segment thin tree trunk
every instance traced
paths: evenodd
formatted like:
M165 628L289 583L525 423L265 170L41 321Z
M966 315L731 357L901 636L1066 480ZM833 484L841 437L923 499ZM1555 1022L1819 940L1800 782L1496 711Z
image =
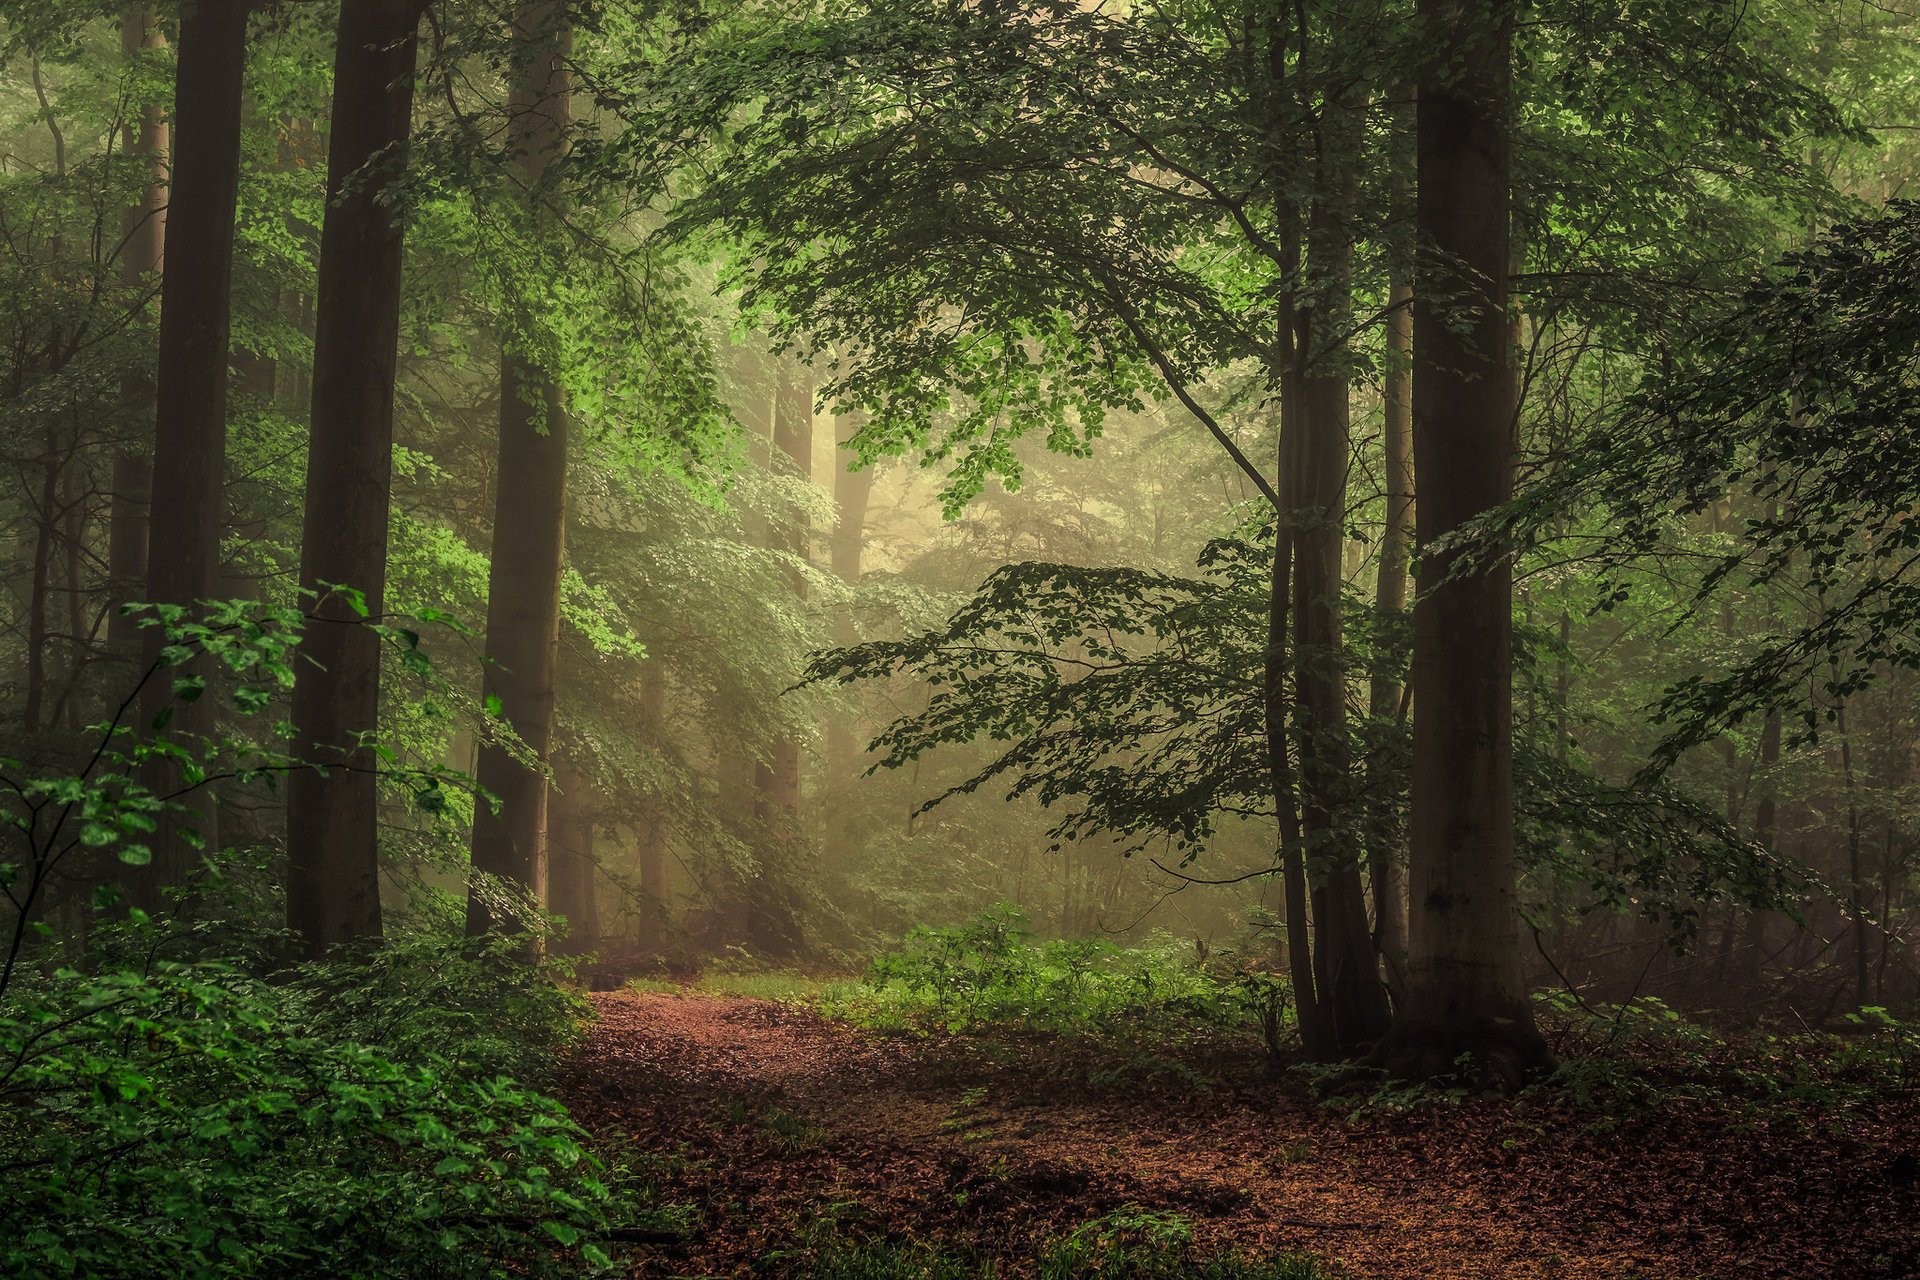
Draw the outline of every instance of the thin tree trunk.
M667 884L668 832L667 806L662 798L654 797L649 801L639 854L640 887L647 916L645 940L664 950L668 920ZM644 677L641 691L643 730L655 744L664 741L667 691L665 676L656 670Z
M1843 698L1835 707L1835 715L1847 816L1846 844L1851 926L1850 930L1855 1002L1856 1007L1864 1007L1871 1002L1871 995L1868 890L1862 862L1861 825L1851 739L1847 723L1846 704Z
M543 773L551 750L560 589L564 552L568 420L563 394L554 381L506 335L502 343L498 458L487 628L486 694L533 759L523 760L491 741L480 746L477 783L497 798L498 807L477 804L471 847L473 870L512 884L538 904L545 895L548 787ZM559 5L544 2L524 6L518 19L519 38L533 53L509 100L520 174L529 191L536 190L563 146L570 113L569 32L556 24L562 11ZM513 922L495 918L486 888L477 883L469 898L468 933L476 935Z
M425 0L344 0L336 48L326 210L317 282L316 330L301 585L313 598L293 696L295 753L326 770L298 769L288 785L289 924L317 955L340 943L381 936L377 822L378 780L371 741L377 730L382 642L368 622L382 618L390 501L393 398L397 359L404 226L393 206L409 140L417 28Z
M1308 235L1308 275L1316 287L1311 304L1297 311L1295 357L1300 367L1299 416L1282 429L1299 436L1291 475L1282 475L1282 492L1289 497L1294 557L1292 610L1297 632L1294 648L1294 716L1298 732L1302 822L1306 840L1315 929L1316 989L1333 1053L1350 1053L1380 1038L1391 1016L1369 927L1359 855L1363 829L1355 819L1341 615L1343 537L1350 441L1347 343L1340 337L1348 323L1351 253L1346 202L1337 192L1316 203ZM1354 111L1353 104L1335 102L1322 126L1326 134L1351 132L1333 114Z
M1384 417L1383 428L1386 506L1377 573L1375 607L1382 625L1403 623L1406 605L1413 500L1411 391L1412 289L1405 279L1395 279L1390 288L1386 338L1387 366L1383 386ZM1375 939L1395 1005L1403 1001L1406 967L1406 891L1404 871L1391 824L1384 820L1375 822L1369 868L1375 915ZM1398 718L1403 692L1396 667L1383 661L1377 663L1369 684L1369 714L1379 723ZM1378 804L1379 786L1371 787Z
M215 594L223 523L231 274L238 182L249 0L202 0L183 14L179 28L169 187L155 395L155 425L146 598L157 603L189 606ZM188 817L162 820L140 905L156 906L158 886L177 881L187 869L190 852L184 829L193 828L204 848L217 847L216 808L204 791L193 796ZM177 705L169 731L188 739L212 733L212 698ZM171 701L171 679L157 678L149 685L144 712L150 723ZM159 628L147 628L144 649L148 664L156 661L165 638ZM166 792L178 783L156 774L154 785Z
M841 415L837 420L838 466L834 482L838 516L830 547L832 572L849 587L857 584L862 572L865 523L873 486L874 472L871 464L854 469L847 466L853 456L848 440L865 422L862 413ZM835 714L828 727L826 762L836 778L846 779L858 771L860 747L851 717ZM855 643L858 637L851 609L840 609L835 620L834 643L841 648Z
M805 373L797 368L783 367L778 376L773 418L773 444L775 452L786 459L787 466L802 479L812 479L812 385ZM791 736L778 738L773 745L770 761L758 769L762 821L782 830L790 842L801 805L801 746ZM768 540L771 547L805 560L810 538L806 514L796 507L789 511L784 529L777 529ZM806 581L797 568L789 570L788 584L796 602L806 600Z
M1521 961L1512 779L1511 578L1506 557L1453 550L1423 556L1414 616L1410 916L1407 996L1380 1059L1399 1073L1444 1076L1467 1054L1488 1082L1511 1087L1552 1059L1533 1022ZM1419 87L1417 114L1417 202L1423 271L1415 286L1414 453L1420 492L1415 524L1424 548L1511 497L1514 405L1507 308L1512 0L1419 0L1418 11L1433 36Z
M35 533L28 599L26 675L22 714L23 727L29 734L41 728L42 709L47 686L46 653L48 642L48 614L52 558L59 531L58 509L61 453L53 426L49 425L45 431L42 475L35 515Z
M600 946L600 922L595 885L596 868L595 849L596 810L591 780L579 763L564 752L556 752L554 759L554 792L548 803L551 910L566 921L566 934L554 944L557 953L578 955L595 951Z

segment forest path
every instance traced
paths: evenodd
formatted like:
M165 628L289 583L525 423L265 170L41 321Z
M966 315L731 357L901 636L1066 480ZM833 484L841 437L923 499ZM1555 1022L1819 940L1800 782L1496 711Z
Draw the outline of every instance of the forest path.
M1351 1122L1243 1069L1244 1082L1202 1089L1185 1080L1092 1090L1005 1042L879 1037L780 1003L694 994L614 992L593 996L599 1017L569 1071L565 1096L589 1128L627 1136L642 1150L680 1152L662 1174L668 1195L703 1204L703 1227L689 1243L637 1260L636 1276L736 1275L825 1216L848 1232L959 1243L1015 1259L1099 1214L1132 1205L1181 1213L1206 1247L1309 1252L1370 1280L1660 1280L1915 1276L1912 1189L1855 1179L1833 1145L1625 1122L1605 1135L1561 1111L1472 1102Z

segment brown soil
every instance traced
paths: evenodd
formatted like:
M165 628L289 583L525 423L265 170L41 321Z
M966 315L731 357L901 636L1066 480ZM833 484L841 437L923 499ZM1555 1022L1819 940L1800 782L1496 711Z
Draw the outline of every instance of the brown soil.
M1536 1104L1470 1101L1352 1120L1303 1098L1298 1082L1267 1079L1252 1061L1227 1062L1210 1089L1185 1080L1088 1088L1048 1044L878 1037L778 1003L697 995L610 993L593 997L600 1017L568 1072L566 1096L585 1125L645 1151L671 1153L666 1194L702 1205L702 1225L688 1241L638 1249L635 1276L782 1274L757 1262L827 1216L845 1232L955 1245L1014 1262L1094 1216L1128 1205L1176 1211L1193 1222L1201 1247L1308 1252L1377 1280L1913 1280L1920 1275L1920 1186L1913 1100L1901 1099L1837 1132L1781 1121L1736 1128L1709 1110L1676 1103L1601 1130L1594 1115Z

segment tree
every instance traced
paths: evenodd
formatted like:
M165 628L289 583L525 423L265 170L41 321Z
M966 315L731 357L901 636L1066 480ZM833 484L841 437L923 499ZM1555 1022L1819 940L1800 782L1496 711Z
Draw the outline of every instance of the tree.
M1534 1025L1521 960L1514 838L1511 675L1512 588L1508 561L1496 546L1464 553L1446 542L1472 521L1503 506L1511 496L1515 402L1508 338L1511 41L1517 8L1508 0L1421 0L1431 46L1417 101L1417 218L1422 268L1414 290L1413 447L1420 492L1415 521L1422 560L1414 612L1410 900L1406 997L1379 1057L1396 1071L1419 1076L1445 1075L1467 1054L1490 1079L1511 1087L1552 1060Z
M109 649L118 657L136 661L142 648L134 619L117 608L144 595L148 562L149 516L153 475L152 451L142 440L118 448L114 458L109 523L108 573L110 586ZM122 219L121 269L124 283L136 290L161 269L166 224L169 124L159 101L141 100L137 123L129 121L123 132L122 147L148 167L150 175L138 205L129 208ZM130 63L165 47L166 42L150 4L134 4L125 9L121 22L122 51ZM153 388L148 377L131 373L122 380L122 394L128 404L152 410Z
M293 772L288 785L288 922L314 952L381 934L375 734L377 724L388 531L394 390L404 229L398 206L410 125L417 28L426 0L344 0L337 37L328 163L328 202L322 232L316 301L313 385L300 582L313 603L293 698L294 752L308 767Z
M564 558L568 420L564 393L516 335L503 335L501 348L500 421L488 607L485 699L517 738L522 755L493 738L481 743L476 781L494 800L476 806L472 843L473 870L505 880L540 902L545 897L548 758L551 752L561 576ZM562 6L544 2L523 6L516 21L525 53L509 103L514 155L530 201L539 199L544 176L562 149L570 113L569 32L561 22ZM494 896L478 889L469 896L468 931L477 935L503 923L488 906Z
M153 603L190 607L216 592L224 514L231 273L240 155L242 88L251 0L204 0L182 16L178 37L164 251L167 267L162 283L146 598ZM156 890L185 874L189 839L205 846L217 841L214 807L203 791L195 802L191 838L178 815L167 818L153 843L153 860L135 894L149 908L157 904ZM171 733L183 738L210 734L212 703L195 700L172 707ZM169 711L170 688L155 680L143 705L149 720ZM162 631L150 628L144 646L149 663L157 660L164 643ZM174 790L161 769L150 771L158 790ZM205 680L206 671L179 676Z

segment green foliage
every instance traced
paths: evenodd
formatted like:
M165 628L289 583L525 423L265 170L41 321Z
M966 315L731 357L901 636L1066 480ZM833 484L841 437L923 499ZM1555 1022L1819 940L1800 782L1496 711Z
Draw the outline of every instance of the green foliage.
M1554 1028L1562 1063L1552 1078L1536 1087L1536 1095L1568 1104L1589 1115L1592 1128L1609 1129L1639 1111L1705 1106L1744 1124L1767 1120L1805 1127L1872 1119L1889 1093L1911 1089L1920 1078L1920 1025L1874 1006L1849 1014L1833 1030L1718 1029L1648 995L1617 1005L1590 1006L1568 991L1552 991L1539 996L1544 1021Z
M612 1201L583 1135L557 1103L494 1069L552 1051L553 1033L568 1022L565 1003L524 984L490 1011L480 989L454 990L500 962L419 942L376 964L311 967L274 983L211 960L89 974L67 969L18 983L0 1007L0 1164L7 1183L0 1228L11 1242L4 1273L23 1277L275 1277L297 1275L414 1278L569 1273L598 1257ZM470 1034L482 1019L517 1044ZM451 996L451 1011L417 1003Z
M1049 1280L1097 1277L1101 1280L1337 1280L1340 1270L1301 1252L1261 1258L1237 1253L1208 1254L1194 1246L1192 1223L1175 1213L1130 1205L1093 1219L1045 1246L1016 1271ZM802 1275L819 1280L969 1280L1007 1274L993 1261L970 1250L851 1238L825 1227L814 1231L801 1247L775 1253L762 1260L763 1270L774 1275Z
M1029 562L1001 567L943 624L900 640L878 641L816 656L810 678L851 682L911 673L933 687L923 706L896 718L876 739L880 767L900 767L929 753L985 741L998 751L982 768L923 803L923 810L990 785L1003 785L1010 797L1030 795L1060 815L1051 832L1057 843L1116 835L1129 853L1162 841L1190 862L1201 856L1225 818L1274 813L1261 694L1270 528L1250 537L1214 540L1202 553L1198 576ZM1539 900L1576 889L1587 902L1659 920L1678 944L1692 938L1702 904L1720 896L1781 909L1805 878L1790 862L1747 840L1717 812L1663 779L1611 782L1586 763L1523 735L1516 744L1517 839ZM1364 720L1368 789L1355 808L1368 826L1343 837L1356 848L1378 830L1404 831L1409 727L1399 719ZM1353 664L1404 662L1400 634L1366 603L1347 598ZM1515 660L1528 665L1534 655L1522 644Z
M1259 1036L1259 1042L1277 1050L1280 1029L1288 1023L1289 992L1284 979L1254 965L1238 966L1197 946L1163 937L1143 947L1122 948L1101 940L1033 941L1018 909L1002 905L956 927L917 926L897 949L874 960L863 982L827 992L821 1003L831 1012L879 1027L938 1027L954 1033L1007 1027L1077 1037L1141 1041L1191 1036L1236 1039Z

